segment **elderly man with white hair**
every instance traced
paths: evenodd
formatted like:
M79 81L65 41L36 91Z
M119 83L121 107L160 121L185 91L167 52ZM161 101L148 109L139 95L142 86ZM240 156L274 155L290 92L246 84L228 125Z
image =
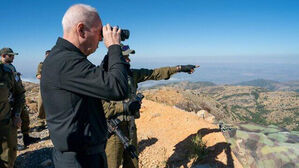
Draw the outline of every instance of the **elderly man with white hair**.
M102 26L101 20L97 12L93 7L82 4L77 4L70 7L66 12L62 20L63 30L63 38L58 38L56 44L52 49L49 55L45 60L42 68L41 89L41 94L44 101L44 105L48 127L51 139L54 145L53 159L55 168L69 168L74 167L78 168L85 167L99 167L103 168L107 167L105 148L107 137L107 129L105 117L100 99L111 100L124 100L128 95L128 85L127 74L129 69L129 65L123 58L120 45L120 34L121 30L114 27L112 30L109 24ZM103 38L104 44L108 48L108 52L100 66L96 66L87 60L87 56L96 51L98 44Z

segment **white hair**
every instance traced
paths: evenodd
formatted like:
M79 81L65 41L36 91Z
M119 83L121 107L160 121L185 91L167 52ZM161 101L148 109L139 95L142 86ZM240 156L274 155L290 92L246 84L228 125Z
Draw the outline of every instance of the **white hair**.
M82 22L88 27L92 27L93 23L95 18L99 17L98 13L96 9L88 5L82 4L75 4L68 9L64 15L62 21L63 30L64 32L68 32L76 25L80 22Z

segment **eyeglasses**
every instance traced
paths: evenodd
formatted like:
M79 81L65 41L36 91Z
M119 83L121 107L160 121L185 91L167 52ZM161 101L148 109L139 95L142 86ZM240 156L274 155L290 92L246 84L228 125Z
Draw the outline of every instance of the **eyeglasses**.
M129 45L125 45L121 47L122 52L123 51L127 51L126 50L130 49Z

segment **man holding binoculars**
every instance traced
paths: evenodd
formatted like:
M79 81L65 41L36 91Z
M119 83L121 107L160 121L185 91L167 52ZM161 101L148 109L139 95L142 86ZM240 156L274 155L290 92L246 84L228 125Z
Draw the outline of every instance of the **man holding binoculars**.
M63 38L58 38L56 45L52 48L50 53L43 63L41 83L41 92L50 136L54 146L53 159L55 168L78 167L91 167L103 168L107 167L105 148L107 137L107 128L106 121L101 102L101 99L110 100L122 100L128 97L128 81L127 77L129 68L129 64L123 58L120 45L121 37L121 29L111 28L109 24L104 26L103 25L96 9L90 6L82 4L78 4L70 7L66 12L62 20L63 30ZM105 58L104 64L100 66L94 66L86 57L95 52L98 47L99 42L103 40L108 52Z

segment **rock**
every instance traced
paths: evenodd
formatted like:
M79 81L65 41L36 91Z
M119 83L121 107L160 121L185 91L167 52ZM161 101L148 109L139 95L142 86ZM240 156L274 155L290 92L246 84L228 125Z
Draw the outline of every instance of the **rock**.
M205 119L205 115L206 116L208 112L205 110L201 110L197 112L197 115L202 118Z

